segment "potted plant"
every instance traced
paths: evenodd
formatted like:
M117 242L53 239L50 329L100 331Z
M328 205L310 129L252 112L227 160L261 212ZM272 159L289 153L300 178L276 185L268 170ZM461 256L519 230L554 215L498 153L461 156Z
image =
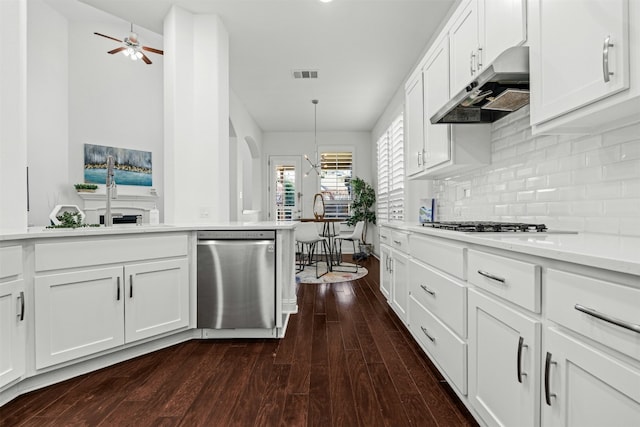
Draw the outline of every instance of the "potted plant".
M74 184L74 186L77 192L95 192L98 187L96 184L92 184L78 183L79 184Z
M376 224L376 215L373 206L376 200L375 190L372 186L360 178L356 177L350 181L351 193L353 198L350 206L351 216L347 219L347 224L353 226L359 221L364 221L364 226L360 244L361 250L360 256L364 258L371 253L371 245L366 242L367 231L369 223Z

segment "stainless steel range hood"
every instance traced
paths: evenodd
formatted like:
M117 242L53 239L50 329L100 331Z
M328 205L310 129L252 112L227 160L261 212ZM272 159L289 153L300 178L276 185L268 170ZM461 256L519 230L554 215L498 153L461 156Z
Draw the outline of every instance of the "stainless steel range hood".
M507 49L500 55L487 67L465 88L458 93L430 118L431 123L479 123L492 122L528 104L529 100L529 47L518 46Z

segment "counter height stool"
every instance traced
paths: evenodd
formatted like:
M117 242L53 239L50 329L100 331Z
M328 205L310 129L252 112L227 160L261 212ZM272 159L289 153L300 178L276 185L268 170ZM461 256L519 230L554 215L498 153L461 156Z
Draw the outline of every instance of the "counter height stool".
M304 270L306 264L310 266L314 261L314 258L316 254L317 244L321 241L321 248L324 253L324 256L327 269L324 273L319 274L318 267L318 261L315 259L316 274L316 278L318 278L329 272L330 266L328 243L326 238L318 234L315 223L311 222L297 224L295 231L295 238L297 243L300 247L299 255L298 272ZM305 248L307 249L306 254L305 253Z
M347 240L352 242L353 246L353 251L356 263L356 267L355 271L357 274L359 267L359 257L355 257L356 253L356 240L360 246L361 238L364 227L365 221L358 221L355 226L353 232L348 234L341 234L334 237L334 241L338 249L338 253L337 257L338 261L338 265L342 259L342 245L343 241Z

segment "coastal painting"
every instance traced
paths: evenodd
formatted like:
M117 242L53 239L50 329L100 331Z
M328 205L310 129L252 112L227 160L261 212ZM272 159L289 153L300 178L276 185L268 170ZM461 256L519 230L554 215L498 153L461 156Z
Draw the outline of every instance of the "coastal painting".
M106 168L107 158L110 154L114 159L114 180L117 185L148 186L152 186L152 152L90 144L84 144L84 179L85 183L105 184L106 180Z

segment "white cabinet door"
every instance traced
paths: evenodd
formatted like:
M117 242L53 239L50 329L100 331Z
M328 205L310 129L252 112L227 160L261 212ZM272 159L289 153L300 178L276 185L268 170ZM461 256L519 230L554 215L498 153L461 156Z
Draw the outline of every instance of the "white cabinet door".
M423 70L424 89L424 142L425 152L424 167L428 169L438 165L451 159L451 150L450 125L442 124L431 124L430 117L449 100L449 39L446 33L444 38L435 46Z
M115 347L124 343L124 296L122 278L123 267L111 267L77 272L48 275L35 278L35 340L36 368L39 369Z
M126 282L125 341L130 342L188 326L189 318L189 301L188 260L182 259L153 262L125 266L124 277Z
M413 175L423 170L424 143L423 126L423 78L420 72L415 78L406 85L405 104L405 113L404 134L406 142L405 162L407 170L407 175Z
M26 334L25 319L24 280L14 280L6 283L0 283L0 388L5 385L21 377L25 371L25 338Z
M408 256L397 251L392 251L392 281L393 285L391 289L391 303L392 307L400 319L405 323L407 322L408 290L408 276L409 260Z
M391 283L392 279L391 272L391 266L392 260L391 253L392 251L390 247L383 245L381 247L381 257L380 278L380 290L387 300L390 301L391 293Z
M520 45L525 42L527 37L526 14L525 0L484 0L480 2L479 22L480 28L481 49L478 53L478 68L481 70L495 60L498 55L508 48Z
M543 427L560 427L569 426L582 427L611 426L628 427L640 425L640 371L575 339L550 328L545 331L545 385L542 391L544 402L542 411L543 415Z
M540 331L540 322L529 318L519 312L470 288L468 292L469 320L469 376L468 381L470 402L489 426L506 426L533 427L539 425L540 396L539 365Z
M531 34L530 41L531 63L531 124L540 123L621 91L629 87L629 37L628 0L597 0L583 1L533 0L531 7Z
M477 73L478 53L478 11L477 0L471 0L463 9L453 23L450 32L450 54L451 74L450 89L451 93L456 93L469 83L473 76Z

